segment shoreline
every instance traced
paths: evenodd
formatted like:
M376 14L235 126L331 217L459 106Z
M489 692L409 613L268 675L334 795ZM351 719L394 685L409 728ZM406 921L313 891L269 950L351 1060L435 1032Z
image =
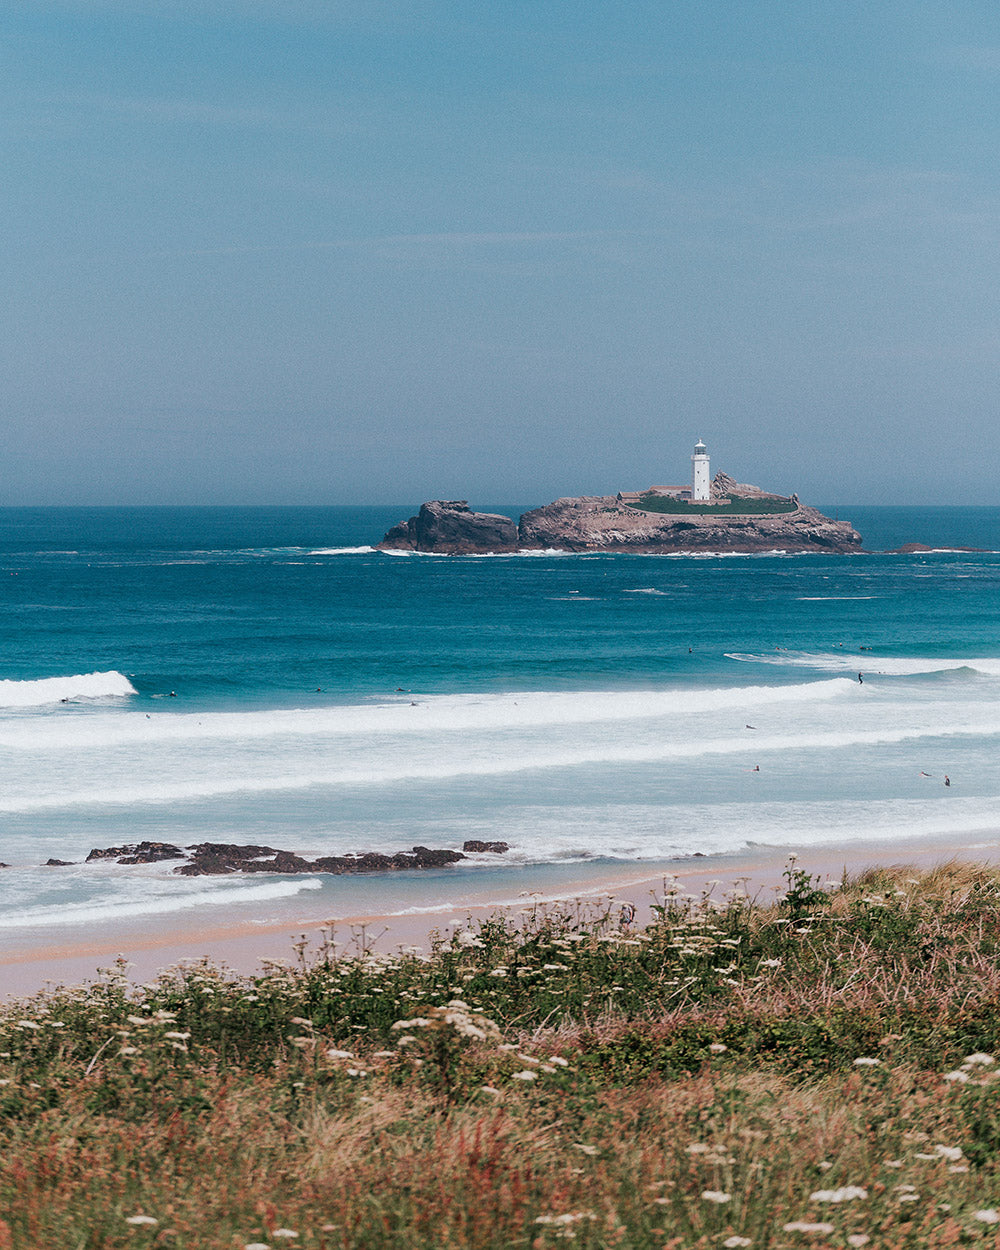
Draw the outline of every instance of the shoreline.
M926 869L953 859L1000 866L1000 830L985 830L974 838L931 837L813 847L756 847L744 853L650 863L607 861L519 869L519 880L472 882L467 877L452 881L452 898L400 908L377 906L341 908L336 916L317 910L316 902L297 896L286 903L286 915L265 920L232 919L210 923L203 917L175 913L148 919L110 938L94 932L0 952L0 1001L16 1001L50 989L94 982L119 959L126 961L128 980L137 985L149 983L165 970L187 962L207 961L238 976L262 972L265 963L294 964L298 958L294 944L306 939L305 958L315 952L332 926L337 954L351 954L365 945L387 953L405 945L428 953L433 932L449 929L452 921L475 923L491 915L562 903L634 903L639 927L648 923L666 878L673 878L684 893L699 895L706 891L720 898L735 887L763 904L770 901L766 894L784 892L782 877L793 854L796 868L822 880L839 881L844 872L854 876L870 867L909 864Z

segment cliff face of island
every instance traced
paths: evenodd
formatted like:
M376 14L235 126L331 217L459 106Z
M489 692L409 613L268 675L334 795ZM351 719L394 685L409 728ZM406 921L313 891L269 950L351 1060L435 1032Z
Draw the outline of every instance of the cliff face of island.
M635 502L620 495L564 498L522 515L518 526L508 517L470 512L466 501L436 501L422 505L418 515L392 528L377 546L381 549L463 554L556 548L561 550L648 553L692 551L758 552L775 550L847 553L861 550L861 537L847 521L835 521L792 497L777 496L718 474L712 484L712 504L693 506L647 494Z

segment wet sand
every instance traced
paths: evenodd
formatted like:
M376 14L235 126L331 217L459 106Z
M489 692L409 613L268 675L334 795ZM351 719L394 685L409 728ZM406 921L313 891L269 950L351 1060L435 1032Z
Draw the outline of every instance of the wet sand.
M735 888L766 903L785 890L783 878L790 852L788 848L759 848L747 854L635 864L607 862L524 869L513 892L508 875L501 886L485 873L472 882L465 878L443 902L435 881L436 902L422 910L340 909L335 917L318 913L311 899L299 897L289 903L289 915L265 921L236 920L211 925L198 918L170 916L117 936L96 932L0 951L0 999L18 999L57 985L70 986L94 981L119 958L127 962L127 976L138 985L155 979L159 973L182 962L204 959L243 975L261 971L267 961L294 964L298 957L294 944L306 939L306 956L315 951L332 925L337 951L356 952L363 944L390 951L406 945L429 951L434 931L445 932L456 922L474 922L500 910L516 916L527 909L563 901L585 904L633 902L638 925L650 921L652 905L662 896L665 879L673 877L683 892L698 895L709 890L717 899ZM839 881L844 872L854 876L869 867L906 864L925 869L954 859L1000 865L1000 832L986 831L975 838L909 840L796 850L796 867L824 880Z

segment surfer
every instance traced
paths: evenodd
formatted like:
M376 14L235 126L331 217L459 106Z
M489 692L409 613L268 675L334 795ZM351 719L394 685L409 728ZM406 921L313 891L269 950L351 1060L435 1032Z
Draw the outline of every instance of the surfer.
M749 730L756 730L756 727L752 725L747 723L746 725L745 723L745 728Z
M950 777L947 775L945 775L944 780L944 784L947 788L951 786Z
M863 684L863 679L862 674L860 671L858 674L858 678L859 684Z

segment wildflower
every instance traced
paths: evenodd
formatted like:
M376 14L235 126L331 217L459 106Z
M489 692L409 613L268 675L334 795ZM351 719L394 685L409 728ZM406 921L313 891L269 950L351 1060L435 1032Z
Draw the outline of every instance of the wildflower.
M270 1250L268 1243L256 1242L248 1243L244 1246L244 1250Z
M583 1153L589 1156L594 1156L599 1153L598 1148L590 1144L584 1143L573 1143L573 1147Z
M725 1044L718 1042L714 1042L709 1045L708 1049L713 1053L723 1053L729 1049Z
M513 1074L511 1079L528 1082L533 1081L537 1079L537 1073L530 1070L525 1070Z
M871 1238L866 1234L852 1234L847 1236L847 1241L850 1246L860 1248L870 1244Z
M810 1194L810 1201L838 1203L855 1199L863 1199L868 1197L867 1189L856 1186L847 1186L832 1190L819 1190Z
M995 1063L995 1059L990 1055L980 1052L976 1052L966 1057L963 1066L989 1066Z
M777 968L781 966L781 960L776 958L759 961L758 967L767 968Z
M554 1065L565 1068L569 1067L569 1064L567 1060L560 1056L554 1055L549 1057L548 1062Z
M881 1062L879 1059L865 1056L857 1058L853 1061L853 1066L862 1067L868 1067L879 1066Z
M137 1214L130 1217L126 1217L125 1222L128 1224L137 1226L142 1225L154 1225L158 1224L158 1220L153 1217L141 1214Z
M17 1022L17 1027L23 1030L38 1030L41 1026L36 1022L28 1020L21 1020Z
M969 1077L966 1072L959 1070L955 1070L944 1075L943 1079L948 1082L962 1084L969 1082Z
M494 1095L499 1095L501 1091L498 1089L490 1085L484 1085L479 1088L482 1092Z
M884 1160L884 1166L888 1168L898 1169L903 1167L903 1161L896 1159Z
M978 1210L974 1212L972 1218L980 1222L991 1224L1000 1223L1000 1213L995 1209L990 1208Z
M272 1233L272 1237L279 1237L289 1239L293 1239L298 1238L299 1234L293 1230L285 1228L274 1229Z
M139 1049L131 1046L125 1046L120 1049L119 1054L125 1056L133 1055L139 1053Z
M723 1204L728 1203L731 1199L731 1194L720 1191L707 1190L702 1192L701 1196L703 1200L717 1204Z
M957 1161L963 1157L963 1151L961 1147L954 1147L940 1144L936 1144L934 1148L936 1156L952 1161Z
M818 1222L794 1221L783 1225L783 1231L824 1234L831 1234L834 1230L834 1225L829 1223Z
M128 1015L126 1018L128 1022L134 1025L142 1027L152 1024L153 1020L148 1017L141 1017L132 1015Z
M741 1236L735 1235L726 1239L721 1245L729 1250L735 1250L740 1247L749 1247L753 1244L751 1240Z
M710 1147L702 1143L691 1143L686 1149L687 1153L692 1154L704 1154L709 1152Z
M168 1040L187 1041L191 1036L191 1032L179 1032L171 1031L163 1034L163 1037Z
M351 1059L355 1057L354 1052L337 1049L329 1049L326 1053L327 1057L334 1059Z

